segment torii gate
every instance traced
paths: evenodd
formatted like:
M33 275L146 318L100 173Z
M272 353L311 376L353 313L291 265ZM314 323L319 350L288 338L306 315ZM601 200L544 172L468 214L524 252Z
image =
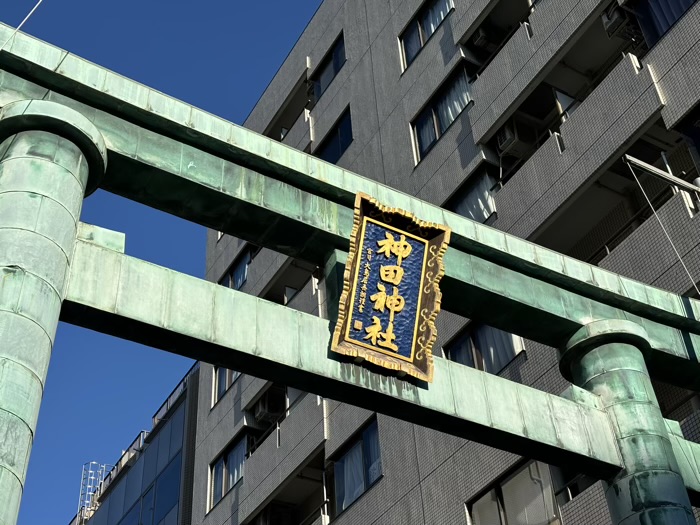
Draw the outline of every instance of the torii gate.
M690 501L700 502L700 446L684 440L678 424L662 418L649 376L689 389L700 390L700 367L695 349L700 342L700 303L624 278L466 219L219 119L30 37L18 33L0 54L0 436L0 524L15 525L42 393L58 319L285 384L549 463L571 466L606 483L607 501L614 524L694 524ZM354 194L362 192L452 230L452 244L445 257L442 308L562 350L560 372L575 385L558 397L439 358L434 359L434 382L428 385L407 382L328 355L332 327L328 321L124 255L124 235L79 222L82 200L97 187L323 267L329 295L337 297L351 229ZM0 24L0 41L5 41L13 30Z

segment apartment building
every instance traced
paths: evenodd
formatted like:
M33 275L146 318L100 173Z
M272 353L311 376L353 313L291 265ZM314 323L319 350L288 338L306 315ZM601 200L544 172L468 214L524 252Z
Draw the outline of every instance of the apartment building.
M700 276L700 237L697 223L698 199L651 172L664 171L688 182L698 178L700 134L700 5L690 0L325 0L248 117L245 126L276 140L470 218L604 268L680 294L696 296L693 276ZM184 401L174 401L163 419L138 445L100 493L100 506L88 522L92 525L319 525L332 524L519 525L606 525L610 523L601 483L564 468L545 464L231 370L204 364L187 377ZM214 231L208 232L206 279L333 321L334 307L326 292L323 269ZM558 395L569 386L558 370L558 351L444 311L438 318L439 338L434 349L449 359ZM695 393L658 382L654 385L665 417L680 421L686 438L700 440L700 403ZM178 460L180 477L176 490L167 473ZM184 417L183 445L174 445L179 417ZM626 154L638 162L632 166L622 160Z
M692 275L700 275L700 253L696 198L642 169L632 169L621 160L625 154L690 182L698 176L700 76L700 6L691 0L325 0L246 120L246 127L335 164L471 218L590 263L681 294L690 294L694 287L648 204L648 197ZM208 483L195 483L193 522L205 524L307 525L312 523L363 524L583 525L611 523L600 483L571 472L255 378L204 365L200 374L200 404L195 473ZM330 317L320 269L211 230L207 248L207 279L310 313ZM558 351L445 312L440 314L437 350L448 358L559 395L568 385L558 370ZM700 438L696 395L656 382L664 416L680 421L687 437Z

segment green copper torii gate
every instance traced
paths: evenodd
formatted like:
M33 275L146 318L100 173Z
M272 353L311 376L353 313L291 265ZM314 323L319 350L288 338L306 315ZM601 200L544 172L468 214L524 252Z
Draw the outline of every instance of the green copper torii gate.
M685 388L700 390L700 368L695 349L700 340L700 304L593 267L468 220L233 125L25 35L18 35L0 54L0 432L0 524L15 524L48 362L59 316L65 321L252 374L417 423L554 464L567 464L608 483L606 495L614 523L695 524L689 501L700 501L700 446L683 439L678 423L663 420L648 375ZM330 322L126 256L122 235L78 222L83 196L98 187L324 267L328 292L333 293L349 242L354 194L359 190L429 221L450 226L454 237L445 259L446 275L443 284L443 308L562 350L561 372L575 384L561 398L435 357L434 383L424 387L329 357ZM0 25L0 42L10 36L10 28Z

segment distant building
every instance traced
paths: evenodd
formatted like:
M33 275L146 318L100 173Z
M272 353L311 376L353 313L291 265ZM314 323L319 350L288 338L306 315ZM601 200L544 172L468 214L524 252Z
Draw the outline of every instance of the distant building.
M678 293L690 295L692 286L648 205L649 198L694 276L700 275L700 236L697 199L643 170L636 170L643 192L621 157L626 154L690 182L699 176L700 103L700 5L691 0L403 0L325 0L247 119L246 126L283 143L456 212L584 261ZM169 424L176 424L178 410L186 411L183 452L173 454L175 426L157 425L130 468L123 467L100 497L101 505L90 525L239 525L403 524L450 525L605 525L611 523L600 484L568 471L229 370L205 365L188 377L182 408L175 408ZM326 316L326 300L316 267L210 230L207 249L207 279L309 313ZM569 385L558 372L558 351L448 313L442 313L436 350L451 359L557 395ZM687 438L700 439L700 409L696 393L658 383L654 384L665 417L680 421ZM178 507L160 510L158 490L161 482L173 502L168 468L181 460ZM156 443L171 433L167 461ZM152 520L150 493L154 478L156 494Z
M102 479L99 465L87 465L83 472L83 485L81 492L81 507L70 525L81 525L85 523L92 525L137 525L142 524L179 525L191 524L191 515L194 454L197 422L199 363L193 366L152 418L153 426L150 431L142 431L122 455L115 466L107 469L106 476ZM84 490L91 486L98 488L96 492ZM89 476L95 476L96 483L90 481Z

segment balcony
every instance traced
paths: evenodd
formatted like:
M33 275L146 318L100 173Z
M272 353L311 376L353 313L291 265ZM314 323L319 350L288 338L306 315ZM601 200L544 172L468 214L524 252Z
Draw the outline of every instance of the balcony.
M309 110L304 109L298 116L292 125L281 137L281 142L297 149L306 151L312 139L311 130L311 118Z
M547 224L564 216L582 194L595 188L595 184L644 133L649 131L648 139L665 148L675 148L678 137L667 136L662 125L655 126L663 105L648 67L643 69L634 56L628 55L604 79L569 118L559 126L559 133L550 135L533 155L528 158L495 196L498 218L495 225L500 229L565 252L574 245L564 246L548 237ZM589 218L598 217L612 209L597 209L595 214L588 214Z
M514 113L516 109L532 94L537 86L545 79L579 39L594 25L602 29L601 16L610 0L543 0L537 3L528 20L519 27L472 85L472 96L476 103L469 116L473 127L475 142L486 144ZM586 53L587 58L594 57L595 53ZM603 34L602 44L608 38ZM503 86L500 91L493 86Z
M319 467L314 461L322 450L326 438L324 424L324 402L315 395L300 393L299 399L285 411L283 419L268 425L265 433L259 434L245 467L245 476L238 508L239 523L252 523L253 517L258 515L275 499L282 503L300 505L294 519L306 519L314 504L321 504L323 499L317 501L317 485L320 481L318 476L309 474L312 470L316 473L322 466L322 461ZM307 485L305 481L312 483L313 487ZM303 504L310 497L312 501ZM301 525L301 521L291 525ZM281 479L288 482L280 484ZM300 476L306 480L299 480Z

